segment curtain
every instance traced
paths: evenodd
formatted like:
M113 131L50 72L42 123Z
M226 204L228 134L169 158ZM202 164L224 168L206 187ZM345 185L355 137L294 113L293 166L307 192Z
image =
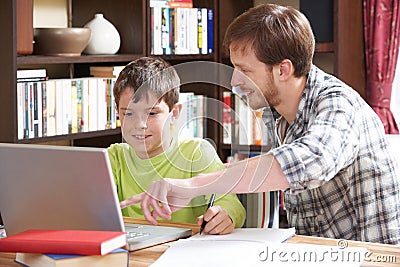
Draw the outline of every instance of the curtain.
M394 78L392 89L391 101L390 108L392 112L397 123L397 125L400 129L400 49L399 51L399 55L397 60L396 71ZM400 48L400 43L399 45L399 50Z
M384 126L386 134L391 134L400 133L390 108L390 103L393 81L395 73L398 53L399 52L400 22L400 17L399 0L363 0L363 7L364 33L365 44L366 66L366 99L368 103L380 118Z

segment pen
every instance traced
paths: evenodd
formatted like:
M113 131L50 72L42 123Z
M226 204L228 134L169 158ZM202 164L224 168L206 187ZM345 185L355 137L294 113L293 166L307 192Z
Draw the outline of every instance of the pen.
M208 205L207 210L211 207L213 206L216 194L212 194ZM202 234L203 229L204 231L205 226L207 223L204 218L203 216L203 221L200 228L200 232L198 233Z

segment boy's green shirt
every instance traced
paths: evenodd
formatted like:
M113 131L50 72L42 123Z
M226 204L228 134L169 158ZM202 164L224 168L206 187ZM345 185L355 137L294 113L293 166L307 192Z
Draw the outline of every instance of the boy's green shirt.
M214 172L225 168L211 144L203 139L194 138L188 140L173 142L169 148L161 154L149 159L140 159L129 145L125 143L113 144L108 148L108 152L113 173L117 189L119 200L121 201L134 195L144 192L152 182L161 178L176 178L183 179L190 178L198 174ZM173 213L170 221L192 223L196 223L196 218L206 212L209 196L196 197L185 207ZM217 195L216 200L214 205L218 205L227 211L236 228L243 226L246 214L245 210L236 195L232 194L225 195ZM139 204L135 204L122 210L123 216L138 218L144 218Z

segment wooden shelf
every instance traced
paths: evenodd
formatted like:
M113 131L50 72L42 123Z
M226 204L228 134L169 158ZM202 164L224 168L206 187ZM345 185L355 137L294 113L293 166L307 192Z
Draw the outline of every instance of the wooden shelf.
M44 56L40 55L24 56L17 56L17 64L21 65L24 64L64 64L87 63L94 63L117 62L128 62L144 56L140 54L118 54L114 55L86 55L66 57L60 56Z
M74 134L60 135L45 137L38 138L22 139L17 141L17 143L26 144L34 144L44 142L48 142L64 140L72 140L90 138L100 137L105 136L116 135L121 134L121 129L119 128L115 128L117 129L111 129L99 131L92 132L78 133Z

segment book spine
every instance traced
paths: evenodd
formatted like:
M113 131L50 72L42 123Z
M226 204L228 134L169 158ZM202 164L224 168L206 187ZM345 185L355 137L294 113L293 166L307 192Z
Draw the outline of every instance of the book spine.
M35 78L45 78L46 80L47 72L46 74L46 69L29 69L25 70L17 70L17 81L18 79Z
M177 43L175 48L176 54L182 55L183 54L188 54L187 35L187 26L188 28L187 21L187 9L185 8L178 8L176 9L177 19L177 28L178 26L177 33Z
M82 104L83 84L83 80L81 79L77 79L76 82L76 86L77 100L76 98L77 106L77 116L76 120L77 128L77 132L82 132Z
M56 92L55 96L56 122L56 135L62 135L63 133L63 122L64 113L63 94L63 80L60 79L55 81L55 86Z
M71 128L70 133L77 133L78 131L78 111L77 113L78 108L77 89L77 82L76 80L72 80L71 83L71 89L70 87L71 93L71 99L70 97L71 105Z
M255 111L254 129L253 131L254 135L254 144L257 145L262 145L262 130L263 126L262 115L262 109L260 109Z
M19 83L21 84L17 84L17 115L18 123L18 139L23 139L24 137L24 112L25 108L24 101L24 93L25 84L23 83Z
M199 54L198 39L198 23L197 12L197 8L189 8L187 9L188 15L188 38L189 50L190 54Z
M82 132L86 132L88 131L89 109L89 80L87 79L83 79L82 82L82 113L81 130Z
M226 144L231 144L232 142L232 113L231 96L231 92L227 91L224 91L223 94L223 143Z
M210 54L214 53L214 26L214 14L212 9L208 9L207 12L207 50L208 54Z
M41 121L41 126L42 131L41 136L47 136L47 85L45 81L43 82L41 82L41 91L42 95L41 100L42 98L41 113L42 114Z
M163 53L164 55L168 55L172 54L170 43L170 33L171 29L170 22L170 8L162 8L162 24L161 28L162 36L162 45Z
M201 15L202 33L202 39L201 54L207 54L208 52L208 33L207 13L207 9L205 8L201 8Z
M17 78L17 83L28 82L46 81L48 79L45 77L29 77L27 78Z
M34 122L33 124L34 118L34 86L33 82L29 82L28 85L29 83L29 138L31 138L35 137L34 132Z
M56 135L56 98L55 100L56 92L55 81L53 80L48 80L50 81L46 81L47 93L47 101L46 99L47 105L47 136L52 136Z
M98 129L97 116L98 96L98 83L101 83L95 78L91 78L93 79L89 79L89 95L88 116L88 130L91 131L97 131Z
M154 7L152 7L154 16L154 27L153 31L154 39L153 37L154 42L154 46L153 55L161 55L163 54L162 43L162 29L161 31L162 25L162 7L156 6Z

